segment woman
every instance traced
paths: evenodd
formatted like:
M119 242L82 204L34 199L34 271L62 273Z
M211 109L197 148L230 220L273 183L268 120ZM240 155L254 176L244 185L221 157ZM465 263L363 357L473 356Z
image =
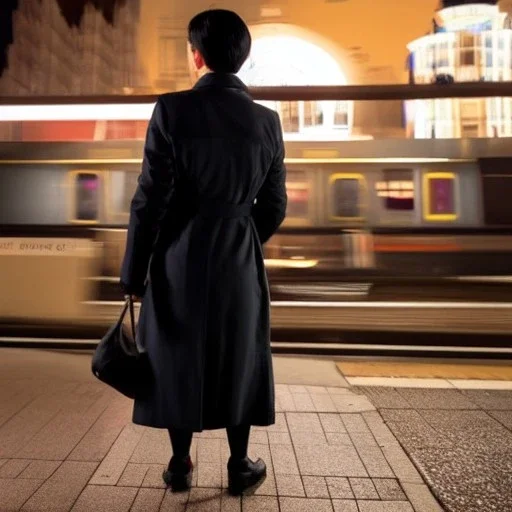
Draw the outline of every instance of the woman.
M197 82L192 90L164 95L158 99L148 128L142 171L132 203L126 251L121 279L125 292L135 297L143 297L139 325L139 337L149 356L156 383L150 395L134 403L134 423L169 430L173 454L163 479L175 491L189 489L193 469L189 454L193 431L227 428L231 456L228 463L229 491L235 495L246 493L262 483L266 474L265 462L248 460L247 449L251 425L268 426L275 421L273 375L270 347L269 294L261 245L271 237L284 219L287 199L285 185L284 148L280 123L276 113L253 102L244 84L235 76L249 55L252 40L247 26L237 14L224 10L209 10L198 15L189 23L189 62Z

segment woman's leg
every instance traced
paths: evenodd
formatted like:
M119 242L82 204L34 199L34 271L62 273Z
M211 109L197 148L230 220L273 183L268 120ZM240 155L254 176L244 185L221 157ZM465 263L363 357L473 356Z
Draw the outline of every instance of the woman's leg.
M250 425L239 425L241 426L229 427L227 429L227 433L229 445L230 446L231 458L234 461L239 461L245 459L247 456L248 445L250 433Z
M171 442L173 452L173 456L179 459L184 459L189 457L193 433L192 431L181 429L169 429L169 434Z
M234 427L228 427L227 432L231 455L228 464L228 489L230 494L238 496L244 494L252 493L266 479L266 467L264 462L260 458L254 462L248 458L247 453L250 431L250 425L241 425Z
M192 440L193 432L188 430L178 429L169 429L169 433L172 445L173 455L170 461L167 469L163 474L163 480L175 492L188 490L191 486L193 465L190 456L190 449Z

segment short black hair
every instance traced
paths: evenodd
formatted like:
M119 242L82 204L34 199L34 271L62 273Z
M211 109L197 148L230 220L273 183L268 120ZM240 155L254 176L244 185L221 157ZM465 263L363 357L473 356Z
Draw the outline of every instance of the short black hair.
M200 52L208 68L215 72L232 73L237 73L246 61L250 53L252 40L248 27L241 17L232 11L220 9L214 9L201 12L190 21L188 28L188 38L192 47Z

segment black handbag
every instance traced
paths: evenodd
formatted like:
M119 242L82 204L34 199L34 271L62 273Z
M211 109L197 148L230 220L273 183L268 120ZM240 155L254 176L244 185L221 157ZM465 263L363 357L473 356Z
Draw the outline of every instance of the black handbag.
M132 298L127 298L118 321L107 333L99 343L92 358L92 372L98 379L112 387L129 398L143 398L150 390L153 380L149 359L146 353L140 353L135 342L136 337L135 324L134 306ZM129 330L124 324L124 319L128 310L130 315L130 326Z

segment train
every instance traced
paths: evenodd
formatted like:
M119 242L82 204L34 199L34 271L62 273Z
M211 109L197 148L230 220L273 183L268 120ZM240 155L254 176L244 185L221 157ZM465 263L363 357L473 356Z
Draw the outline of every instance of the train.
M287 330L302 326L311 329L321 324L342 329L377 328L428 331L434 329L433 318L442 310L454 313L441 327L453 331L475 330L507 332L510 328L508 280L512 267L512 146L508 138L425 140L406 139L337 141L286 140L285 145L289 203L286 218L279 232L263 247L271 286L274 325ZM15 325L63 324L76 326L109 325L122 298L118 278L125 240L130 205L140 171L144 124L122 125L123 137L105 137L105 130L116 128L103 125L103 137L71 137L64 132L50 140L0 141L0 279L5 286L0 303L0 329ZM497 305L477 327L475 309L491 300ZM468 303L460 286L471 281L473 297ZM439 282L448 283L439 297Z

